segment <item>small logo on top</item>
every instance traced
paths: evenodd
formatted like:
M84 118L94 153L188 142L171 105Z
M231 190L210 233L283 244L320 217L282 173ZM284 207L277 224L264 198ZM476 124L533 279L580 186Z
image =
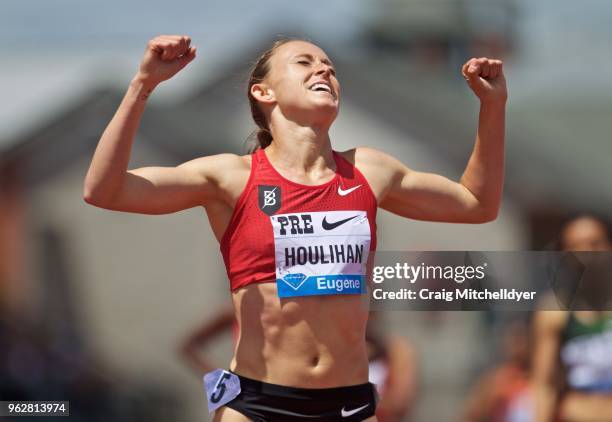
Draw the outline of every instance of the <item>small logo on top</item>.
M280 209L281 203L281 190L279 186L258 185L258 203L260 210L267 214L271 216Z
M360 185L362 184L355 186L345 190L343 190L339 185L338 190L338 194L341 196L345 196L349 194L363 185Z

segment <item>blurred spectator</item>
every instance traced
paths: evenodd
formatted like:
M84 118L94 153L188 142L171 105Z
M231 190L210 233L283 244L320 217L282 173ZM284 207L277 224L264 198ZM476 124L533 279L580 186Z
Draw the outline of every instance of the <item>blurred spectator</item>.
M366 340L369 358L369 381L375 384L380 397L377 407L376 416L379 422L399 422L408 418L415 404L416 394L417 361L415 349L405 338L386 332L383 328L382 314L378 312L370 312L366 334Z
M582 295L581 309L590 304L593 310L577 311L541 311L536 314L535 323L535 344L533 360L533 384L538 422L546 422L556 420L583 422L590 421L612 421L612 336L612 312L602 309L602 300L594 295ZM559 238L559 248L568 251L586 251L609 252L612 248L612 244L609 227L603 219L589 215L582 215L569 219L562 227ZM588 278L583 277L581 284L591 283ZM582 255L579 259L592 258L587 255Z
M507 328L502 341L503 362L498 366L487 372L477 381L476 385L471 391L465 406L463 420L467 422L527 422L533 420L533 406L531 402L529 383L529 371L530 349L529 326L526 322L514 321Z

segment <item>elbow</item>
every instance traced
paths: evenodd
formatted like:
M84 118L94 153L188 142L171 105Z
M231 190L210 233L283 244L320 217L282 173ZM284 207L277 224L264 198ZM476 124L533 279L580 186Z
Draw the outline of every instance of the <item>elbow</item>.
M84 201L88 204L95 206L100 206L100 201L98 195L96 195L95 190L90 186L86 183L85 184L83 190L82 197Z
M484 214L482 223L486 223L491 222L496 220L499 214L499 208L494 208L494 209L485 213Z
M100 193L86 183L85 184L83 190L82 197L85 202L90 205L102 208L110 208L110 203L108 199L103 197Z
M482 224L491 222L496 220L499 214L500 206L495 206L493 207L486 207L480 208L474 213L472 223L477 224Z
M82 197L83 199L87 204L94 205L96 204L96 200L90 188L84 187Z
M177 355L183 358L184 359L188 359L191 354L191 350L190 343L188 342L184 342L176 346L175 350Z

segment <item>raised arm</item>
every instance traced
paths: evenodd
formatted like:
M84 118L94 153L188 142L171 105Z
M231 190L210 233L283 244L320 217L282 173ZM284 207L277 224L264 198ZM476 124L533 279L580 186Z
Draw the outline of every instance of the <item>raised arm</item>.
M208 198L213 198L217 193L214 177L217 167L232 159L228 154L223 157L202 157L174 167L147 167L131 170L127 169L133 142L148 98L158 84L172 77L196 57L196 49L190 45L190 38L186 36L158 36L148 42L139 70L132 80L124 97L115 114L103 133L96 149L84 182L83 198L86 202L99 207L116 210L149 214L159 214L173 212L199 205Z
M385 174L376 178L385 178L386 189L380 200L381 207L399 215L420 220L462 223L481 223L494 220L498 213L502 197L504 169L505 106L507 98L506 84L501 61L483 58L469 60L462 68L462 72L470 87L480 100L480 110L477 134L474 149L459 183L440 175L411 170L395 158L377 151L370 150L361 155L373 155L364 159Z

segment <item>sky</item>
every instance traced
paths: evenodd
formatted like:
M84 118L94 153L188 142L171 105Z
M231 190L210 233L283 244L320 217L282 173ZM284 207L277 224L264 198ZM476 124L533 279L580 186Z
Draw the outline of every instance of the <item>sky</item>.
M107 83L125 87L137 67L148 39L160 33L188 34L198 48L198 59L181 73L181 77L167 82L158 91L154 101L176 100L182 96L194 80L206 79L217 71L254 37L284 28L299 28L316 39L331 40L343 49L350 49L358 29L376 12L377 0L344 0L300 2L281 0L182 1L178 4L159 0L108 1L78 0L1 0L0 12L0 143L26 130L32 123L50 115L96 85ZM518 22L521 56L510 64L512 96L516 100L527 100L544 92L552 96L560 87L565 94L573 90L578 95L605 95L612 90L608 75L612 75L612 24L612 3L608 0L587 0L580 2L569 0L517 0L520 7Z

